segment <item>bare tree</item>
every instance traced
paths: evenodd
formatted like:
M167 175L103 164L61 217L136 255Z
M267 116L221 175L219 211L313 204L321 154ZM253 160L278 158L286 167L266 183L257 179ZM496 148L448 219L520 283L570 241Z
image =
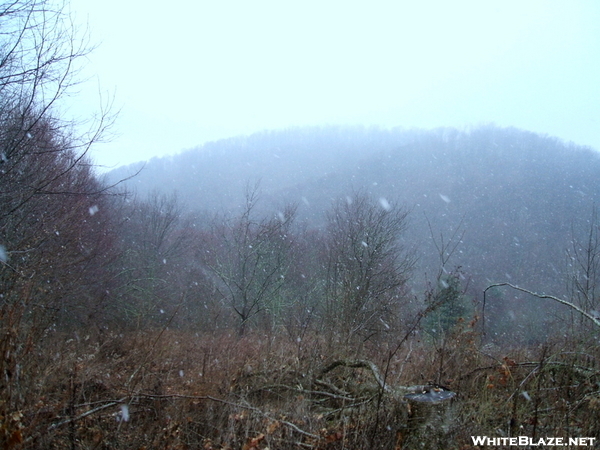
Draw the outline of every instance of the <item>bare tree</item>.
M80 38L62 4L45 0L13 0L0 3L0 282L2 289L0 300L0 351L5 357L0 362L0 417L7 417L6 411L18 411L28 384L32 383L35 348L46 330L54 326L68 325L85 319L92 303L101 300L106 266L111 260L110 212L104 197L107 188L97 181L85 156L88 149L99 137L106 124L106 115L101 113L89 132L76 136L74 124L60 117L56 105L76 82L75 62L87 54L87 41ZM0 448L4 444L0 435Z
M597 210L594 206L587 228L583 234L583 239L576 237L577 233L573 229L572 246L567 251L567 281L568 293L573 303L583 310L600 319L600 296L598 292L600 288L600 229ZM580 325L589 323L580 315Z
M154 193L144 200L130 200L123 208L122 213L126 218L120 227L121 245L122 250L119 260L121 269L117 277L118 284L115 294L119 301L115 303L115 315L125 320L131 325L141 326L169 317L168 312L178 304L185 292L185 278L188 271L185 260L185 256L191 256L187 246L191 239L186 229L183 214L176 195L163 195Z
M231 307L239 319L239 335L244 334L250 321L262 315L269 321L275 320L280 313L282 306L278 295L283 287L290 262L288 256L292 243L291 229L296 211L296 206L290 206L269 218L259 219L255 217L255 210L258 199L258 186L247 189L244 209L238 217L228 218L214 225L211 238L200 251L204 262L213 275L213 281L216 289Z
M572 332L586 340L598 332L600 325L600 298L597 293L600 280L600 241L597 211L594 206L591 216L582 232L583 238L578 238L574 226L572 233L572 246L566 251L567 261L567 297L562 298L544 293L540 293L506 282L495 283L488 286L484 289L482 319L482 327L485 333L485 309L488 293L492 293L501 287L508 287L516 291L528 294L534 298L552 300L555 306L560 305L566 306L568 311L571 315L571 322ZM547 307L545 316L550 317L551 308Z
M408 210L390 204L384 199L378 202L371 199L364 193L358 192L350 198L337 200L328 216L326 260L327 279L325 317L328 322L337 326L347 340L358 334L366 339L392 327L406 297L405 287L414 264L414 257L401 243L400 239L407 226Z

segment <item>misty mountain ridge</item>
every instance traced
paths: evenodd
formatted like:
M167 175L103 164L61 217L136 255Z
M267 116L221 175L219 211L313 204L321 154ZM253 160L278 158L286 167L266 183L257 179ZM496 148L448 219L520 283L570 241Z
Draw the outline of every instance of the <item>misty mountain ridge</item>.
M578 162L597 160L598 154L589 148L513 128L487 126L467 131L445 128L428 131L422 130L386 129L357 127L295 128L279 131L269 131L211 142L176 155L162 157L117 168L106 175L111 182L126 178L142 169L138 175L124 183L125 187L143 196L157 189L162 192L176 192L191 210L213 211L232 209L241 202L246 183L260 181L264 196L274 203L281 195L287 201L299 201L306 204L323 200L323 191L312 192L313 187L343 184L343 189L365 187L376 192L392 191L390 197L408 201L416 189L401 186L402 181L420 185L418 174L430 173L421 180L428 181L433 172L445 175L433 185L422 189L424 197L437 186L447 193L439 192L444 198L451 199L449 194L465 183L475 182L477 177L488 176L490 185L500 178L497 170L507 170L514 176L534 167L561 172L562 166L566 178L574 170L585 170ZM287 198L294 193L314 195ZM331 201L342 193L332 192ZM506 165L496 167L495 161Z
M420 271L433 273L440 264L431 236L449 238L458 228L465 234L452 260L479 289L488 282L509 281L547 292L559 293L564 289L565 251L589 224L594 206L600 198L600 155L592 149L519 129L484 126L464 131L448 128L429 130L385 129L354 127L295 128L212 142L177 155L119 168L106 174L110 182L122 179L143 168L139 175L125 182L124 186L142 196L154 191L176 194L189 211L200 211L205 215L236 212L242 203L246 185L259 180L263 212L274 213L290 202L299 204L299 219L313 226L320 226L333 200L363 189L374 198L400 203L411 209L410 229L404 239L416 248L420 255Z

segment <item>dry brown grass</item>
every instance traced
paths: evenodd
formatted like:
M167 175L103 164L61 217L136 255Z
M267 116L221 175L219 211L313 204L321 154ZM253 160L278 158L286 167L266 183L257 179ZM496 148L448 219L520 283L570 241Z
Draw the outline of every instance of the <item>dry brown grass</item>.
M240 338L234 333L204 334L176 331L151 331L90 337L51 336L38 346L29 361L23 361L18 381L21 397L18 410L3 410L2 430L4 448L85 449L272 449L471 448L473 435L590 437L600 435L600 356L597 346L567 343L507 351L500 349L480 350L475 333L463 331L447 339L443 346L409 339L390 360L386 344L367 346L358 355L345 348L334 351L316 335L298 343L282 336L250 335ZM438 410L434 428L424 426L415 410L400 397L385 393L381 396L370 372L364 369L343 367L328 373L323 385L316 382L319 371L332 360L349 356L372 360L381 368L390 386L421 384L431 381L448 386L459 395Z

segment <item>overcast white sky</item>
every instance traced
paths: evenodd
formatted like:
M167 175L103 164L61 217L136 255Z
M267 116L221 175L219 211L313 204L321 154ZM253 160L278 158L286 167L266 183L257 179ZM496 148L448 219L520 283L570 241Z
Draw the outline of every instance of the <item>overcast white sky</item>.
M592 0L353 1L217 0L159 2L151 0L70 0L77 22L88 25L92 40L100 45L90 56L85 74L92 79L80 87L81 95L71 98L73 114L91 114L98 109L98 91L114 96L116 107L121 109L112 141L95 147L91 154L97 164L111 167L173 153L203 144L207 141L265 130L306 125L353 124L431 128L442 126L464 126L493 123L552 135L600 150L600 1Z

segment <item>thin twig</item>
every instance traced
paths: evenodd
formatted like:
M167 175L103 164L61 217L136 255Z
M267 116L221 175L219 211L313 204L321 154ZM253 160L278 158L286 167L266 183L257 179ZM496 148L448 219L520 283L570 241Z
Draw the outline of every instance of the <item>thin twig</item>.
M166 395L144 394L138 394L137 397L160 399L176 398L198 400L208 400L236 407L250 410L256 412L269 419L277 421L291 428L295 431L301 434L309 437L319 439L319 436L303 430L292 423L281 419L275 419L271 417L259 408L245 404L237 403L211 396L194 396L174 394Z
M126 402L127 396L118 400L114 400L87 411L79 415L70 417L64 420L52 424L47 428L46 433L48 433L60 427L73 423L91 415L106 409ZM27 437L24 441L24 443L30 442L39 437L43 432L38 432Z

